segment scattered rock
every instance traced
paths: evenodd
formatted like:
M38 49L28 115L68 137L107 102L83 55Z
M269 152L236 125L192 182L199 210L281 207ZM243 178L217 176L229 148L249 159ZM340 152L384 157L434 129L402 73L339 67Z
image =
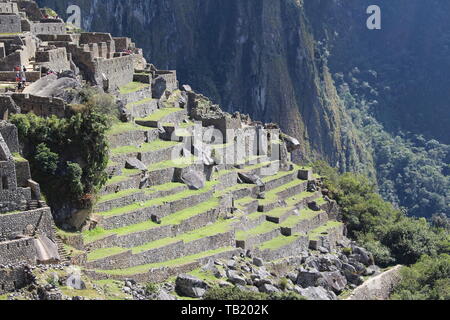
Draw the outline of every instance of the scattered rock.
M185 274L180 274L177 278L175 282L175 289L178 294L182 296L185 296L193 298L201 298L205 293L209 286L203 281L193 276Z
M262 187L266 184L264 184L259 176L252 174L244 173L240 172L239 174L238 172L238 176L243 183L248 184L253 184L259 186L257 187Z
M236 285L240 285L245 286L247 283L246 279L238 274L236 271L232 270L228 270L227 273L228 281Z
M135 158L131 158L127 159L125 166L128 169L135 169L143 171L147 171L147 167L139 160Z
M264 265L264 261L260 258L254 257L253 260L253 264L256 266L260 267Z
M305 297L309 300L337 300L337 298L333 291L329 291L327 290L322 287L311 287L304 289L297 286L294 290L299 294L304 297Z
M258 287L260 292L265 293L276 293L280 292L280 290L271 284L264 284Z

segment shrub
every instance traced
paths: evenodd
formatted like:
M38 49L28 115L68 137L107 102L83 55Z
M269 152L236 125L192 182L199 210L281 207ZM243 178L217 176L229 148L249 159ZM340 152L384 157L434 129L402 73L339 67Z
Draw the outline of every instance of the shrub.
M145 291L147 295L155 294L159 292L159 287L158 285L154 283L148 282L145 287Z
M424 256L415 264L410 267L406 267L401 270L401 276L402 278L399 284L395 289L391 299L398 300L450 300L450 255L443 254L435 257Z
M209 289L206 293L203 298L205 300L267 300L270 298L267 294L242 290L237 287L233 286L226 287L214 287Z
M33 177L40 183L43 193L51 206L56 210L69 202L83 206L82 197L87 194L93 194L106 182L107 178L105 171L108 160L108 149L106 133L110 125L110 121L107 116L99 112L91 105L68 118L60 119L54 116L47 118L38 117L32 113L11 115L11 122L17 126L20 139L24 146L24 156L29 159Z

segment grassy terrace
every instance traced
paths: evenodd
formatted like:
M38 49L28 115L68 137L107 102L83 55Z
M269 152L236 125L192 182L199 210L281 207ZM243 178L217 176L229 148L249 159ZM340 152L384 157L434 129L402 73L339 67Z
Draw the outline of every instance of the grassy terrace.
M144 143L141 148L134 146L125 146L117 148L110 150L111 155L118 155L122 154L135 153L146 152L155 151L172 147L178 144L178 142L167 141L159 140L155 140L155 141L148 143Z
M220 201L216 198L213 198L200 204L177 212L161 219L161 224L159 225L150 220L140 223L116 229L106 230L99 228L89 231L83 232L83 238L85 243L89 243L114 234L120 236L148 230L158 227L169 225L177 225L190 218L208 211L218 207Z
M22 155L19 154L21 153L13 153L12 155L14 159L15 162L27 162L27 160L25 158L24 159Z
M141 171L137 169L127 169L123 168L122 170L122 174L117 176L114 176L108 180L106 184L107 186L113 184L121 182L126 180L130 178L131 176L139 174Z
M98 198L97 204L100 204L109 201L132 195L135 194L141 193L144 191L141 189L135 188L137 189L129 189L120 191L120 192L108 194L102 196Z
M261 250L275 250L288 245L299 239L302 236L299 234L295 234L291 236L284 236L282 235L270 240L263 243L257 247Z
M320 214L320 212L313 211L309 209L305 209L300 211L300 215L299 216L295 215L293 215L287 218L284 222L279 225L282 227L291 228L293 227L302 221L312 219Z
M135 92L148 87L151 85L147 84L138 82L130 82L130 83L120 88L119 89L120 94L127 94Z
M309 233L309 239L312 240L318 240L319 236L321 235L325 235L332 229L341 226L342 224L341 222L333 221L328 221L326 224L319 227L313 230Z
M266 193L265 199L262 199L260 202L261 205L266 205L278 200L279 200L277 194L289 188L292 188L300 185L305 182L301 180L293 180L293 181L271 190ZM298 201L308 196L313 194L305 191L293 198L290 199L294 200L298 200Z
M194 164L198 161L197 157L191 156L193 157L185 157L179 158L174 161L175 160L169 160L157 163L150 165L147 167L148 171L155 171L174 167L177 168L183 168Z
M140 118L134 119L137 121L158 121L162 119L167 116L179 111L184 110L180 108L162 108L164 109L160 109L152 114L144 118Z
M217 182L215 181L209 181L206 183L206 187L200 190L186 190L182 192L164 197L147 201L142 203L138 203L130 205L123 207L116 208L112 210L98 213L98 215L105 216L114 216L124 214L138 210L143 208L147 208L155 205L159 205L164 203L171 202L183 199L191 196L204 194L210 191Z
M126 109L131 110L135 107L152 101L154 99L150 97L151 98L147 98L131 103L130 103L126 105Z
M169 267L178 266L194 262L199 259L233 250L236 248L230 247L226 247L213 250L207 251L197 254L159 263L143 265L131 268L112 270L94 270L100 273L108 274L113 275L130 275L144 273L148 272L150 269L154 269L164 267Z
M238 231L236 234L236 239L239 240L245 240L254 236L256 236L262 234L267 233L280 228L280 225L267 221L264 222L255 228L245 231Z
M132 250L133 254L139 253L153 249L159 248L176 242L182 241L187 243L203 238L230 231L230 227L233 221L229 220L222 220L224 221L217 222L209 226L198 229L194 231L188 232L172 238L165 238L154 241L141 246L135 247Z
M136 123L126 122L127 123L119 122L115 122L108 131L106 135L111 136L131 131L147 131L150 129L149 128L135 124Z

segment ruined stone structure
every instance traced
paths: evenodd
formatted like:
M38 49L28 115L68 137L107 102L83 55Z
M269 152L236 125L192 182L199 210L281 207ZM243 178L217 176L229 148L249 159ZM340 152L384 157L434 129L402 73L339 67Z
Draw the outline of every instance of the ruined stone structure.
M336 216L336 204L322 195L321 180L309 169L291 163L290 152L299 147L298 143L282 134L276 125L254 122L246 115L225 113L205 97L192 91L189 86L179 87L176 71L158 70L142 58L142 53L129 38L114 38L108 33L67 33L52 26L61 22L43 21L33 4L19 1L18 9L22 16L22 34L12 37L0 37L4 54L0 62L0 70L8 71L16 63L33 66L33 70L49 70L64 71L69 68L83 80L115 95L121 114L121 122L114 124L109 134L110 160L107 169L109 179L100 193L89 220L80 226L81 232L67 236L66 243L78 252L72 261L82 264L86 273L96 279L134 279L138 281L162 281L176 274L192 270L211 258L226 257L248 252L269 261L296 255L307 248L333 250L344 235L343 224L333 220ZM42 259L42 247L51 252L54 236L50 212L41 201L38 208L31 208L30 203L40 199L38 186L31 179L28 165L13 156L19 151L16 133L0 140L0 169L2 181L0 188L0 263L21 260L33 263ZM11 113L32 113L42 116L67 116L68 107L62 98L25 93L6 93L0 96L0 117L6 120ZM1 134L15 130L6 125ZM50 79L43 75L36 83Z
M27 161L20 156L19 151L17 128L6 122L0 120L0 265L22 263L33 264L59 260L58 248L55 242L54 224L50 209L41 198L39 185L31 179L30 169ZM10 288L18 288L22 283L21 278L22 272L0 270L0 274L4 273L4 278L0 277L1 293Z

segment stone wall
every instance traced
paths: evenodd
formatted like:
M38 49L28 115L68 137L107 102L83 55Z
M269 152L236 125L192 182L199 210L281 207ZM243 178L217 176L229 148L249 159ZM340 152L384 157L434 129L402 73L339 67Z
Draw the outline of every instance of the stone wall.
M299 236L298 239L287 245L277 249L267 249L262 251L258 249L255 251L254 255L258 257L262 258L267 261L272 261L284 258L291 256L295 256L299 255L304 251L308 249L309 240L307 236Z
M10 152L13 153L18 153L20 150L18 140L18 131L15 125L9 123L5 121L0 121L0 133L7 145ZM4 97L0 96L0 104L4 103L2 98L11 99L8 97Z
M360 286L355 289L352 294L347 300L387 300L390 296L393 290L398 283L401 279L400 271L404 266L399 265L368 280Z
M28 113L32 112L38 116L49 117L53 115L58 117L63 118L68 114L69 110L66 106L64 100L59 98L45 97L36 96L28 94L21 94L17 93L11 95L14 101L20 108L22 113Z
M0 33L21 33L22 31L21 23L21 19L19 15L15 14L0 14Z
M16 72L12 71L0 71L0 82L15 82L16 80ZM37 71L27 71L25 74L28 82L34 82L40 79L41 77L41 72Z
M35 22L30 25L30 31L34 34L38 35L39 34L45 34L62 35L67 33L66 28L64 23L60 22Z
M0 242L0 265L10 264L14 264L24 262L32 264L36 264L36 249L33 242L33 238L28 237L21 239L8 241L4 242Z
M5 214L0 215L0 241L10 239L16 235L19 235L27 233L27 229L32 229L37 231L37 233L42 233L52 240L55 238L53 228L54 224L50 208L41 208L36 210L17 213Z
M31 279L28 276L28 267L24 266L15 266L8 268L0 268L0 295L20 289L31 283Z
M11 14L19 14L17 3L13 2L0 2L0 14L6 14L4 13Z
M103 84L103 88L111 90L121 87L133 81L134 67L134 61L132 55L127 55L123 56L109 59L102 58L94 60L95 75L95 79L97 84ZM107 84L104 84L104 80L103 75L107 78Z
M36 62L40 63L43 66L55 72L60 72L66 70L70 70L70 63L68 59L67 52L65 48L57 48L52 50L40 51L36 51Z

